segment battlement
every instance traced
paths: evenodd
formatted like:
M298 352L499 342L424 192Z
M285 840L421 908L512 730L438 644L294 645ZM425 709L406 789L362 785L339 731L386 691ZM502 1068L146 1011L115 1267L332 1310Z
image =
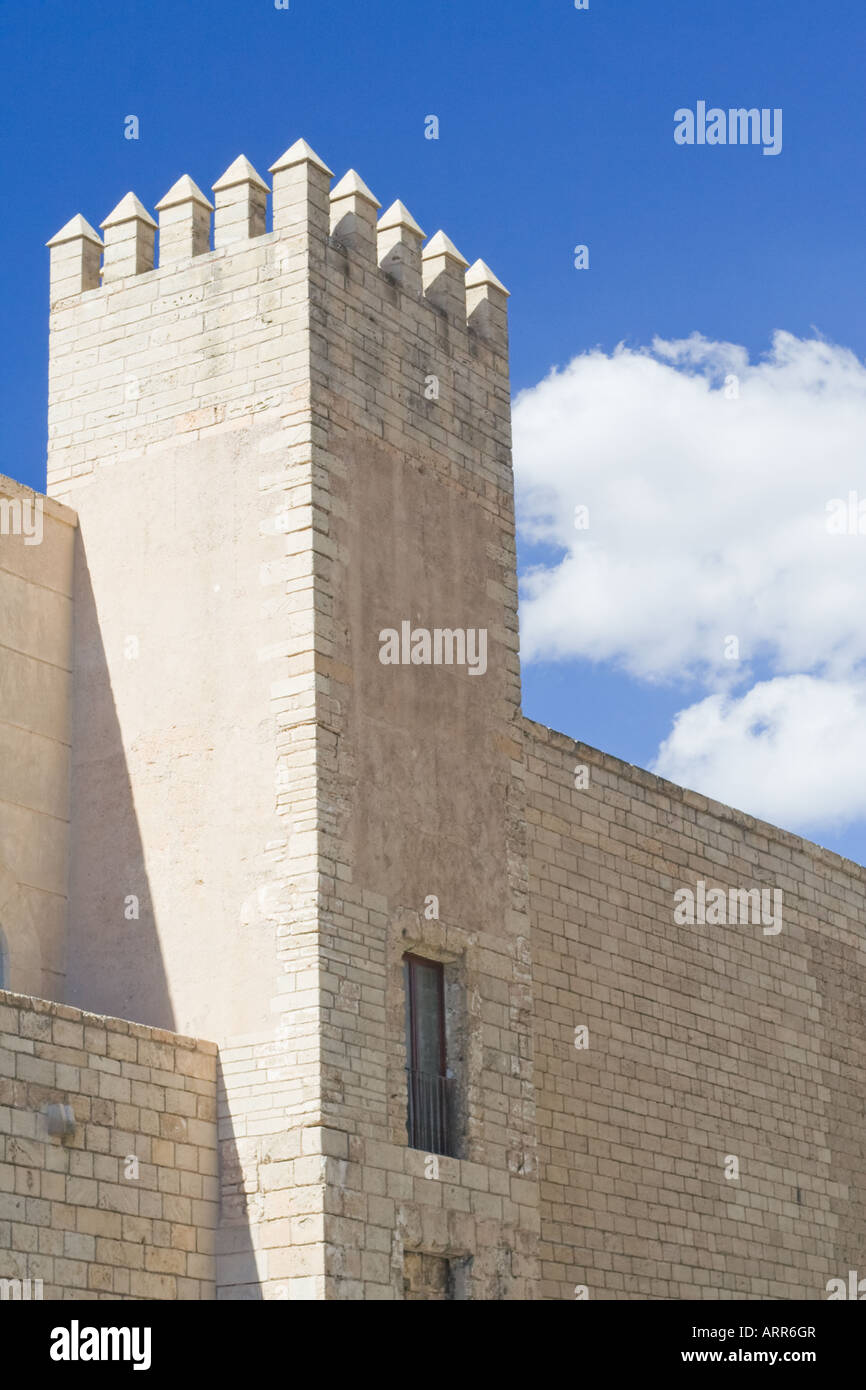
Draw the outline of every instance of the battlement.
M312 398L329 406L331 433L350 402L358 423L386 440L440 452L447 436L479 484L511 491L507 291L483 260L471 265L442 230L425 242L425 233L401 200L381 212L378 198L352 169L332 187L333 173L304 140L297 140L269 169L270 186L243 155L213 185L210 198L187 174L179 177L155 207L158 222L132 191L100 223L100 233L79 213L49 241L51 264L48 493L70 503L95 470L174 447L175 444L245 429L249 421L264 414L298 433Z
M50 295L53 308L83 294L146 281L150 276L236 252L267 237L280 242L302 237L338 248L381 272L384 280L433 308L457 328L464 324L502 351L507 350L507 290L481 258L470 264L441 229L424 245L425 233L399 199L378 217L381 204L354 169L349 171L331 189L332 172L304 140L297 140L270 168L272 187L241 154L212 186L213 203L187 174L178 179L157 204L158 223L132 191L127 194L99 225L104 238L78 213L47 242L50 252Z

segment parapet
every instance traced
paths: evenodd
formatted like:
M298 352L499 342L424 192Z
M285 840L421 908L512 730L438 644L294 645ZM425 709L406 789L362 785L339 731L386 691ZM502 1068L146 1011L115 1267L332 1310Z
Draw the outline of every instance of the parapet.
M507 350L507 291L482 259L471 266L441 229L424 245L424 232L399 199L378 217L381 204L355 170L349 170L331 190L332 172L304 140L297 140L270 168L272 189L243 154L238 157L212 186L213 204L188 175L180 176L156 206L158 224L132 191L128 193L100 225L105 241L81 215L74 216L47 244L51 255L50 290L52 306L75 296L167 269L176 270L196 258L236 250L267 233L269 201L273 236L277 241L302 237L336 246L381 272L406 295L426 302L454 325L467 325L499 351Z

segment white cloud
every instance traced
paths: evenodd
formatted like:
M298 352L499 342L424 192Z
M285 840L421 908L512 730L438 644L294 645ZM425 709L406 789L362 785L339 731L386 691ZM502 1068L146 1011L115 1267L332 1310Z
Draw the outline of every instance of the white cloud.
M701 338L654 342L651 349L586 353L518 397L513 411L519 520L524 539L551 547L522 580L521 645L524 660L585 658L608 663L643 681L697 681L720 698L702 701L684 714L659 755L659 771L718 796L711 783L731 789L722 798L766 816L770 802L762 789L771 769L789 757L797 721L823 729L822 718L861 706L866 670L866 536L828 533L828 505L855 492L866 519L866 367L850 351L817 339L801 340L780 331L766 357L752 365L744 348ZM825 819L841 804L831 788L849 785L842 766L827 753L828 790L822 804ZM748 701L767 701L777 723L755 736ZM773 679L746 693L754 664L771 677L810 676L806 685ZM792 801L782 796L771 816L791 823ZM725 659L725 642L732 634L739 640L740 662ZM574 529L575 506L589 507L589 529ZM848 811L865 809L852 787ZM866 782L862 741L858 742L860 779Z
M807 676L789 676L759 683L739 699L715 694L677 715L672 733L662 745L651 770L679 784L696 788L724 803L738 807L771 822L808 833L816 826L839 825L866 814L866 683L825 681Z

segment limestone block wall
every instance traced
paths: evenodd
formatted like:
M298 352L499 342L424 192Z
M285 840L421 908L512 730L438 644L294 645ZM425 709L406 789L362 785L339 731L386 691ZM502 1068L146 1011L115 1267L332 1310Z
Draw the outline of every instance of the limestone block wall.
M516 585L505 291L482 261L471 267L442 231L421 248L424 233L399 201L378 217L378 199L351 173L331 193L330 239L320 238L311 266L311 380L317 420L314 486L326 541L316 552L321 886L320 957L323 1122L347 1139L325 1197L326 1297L401 1299L414 1285L415 1256L448 1262L455 1296L482 1299L530 1297L536 1268L537 1205L531 1041L532 990L526 891ZM461 1090L459 1156L428 1163L425 1154L408 1148L403 954L408 951L444 962L453 990L452 1084ZM381 663L382 631L412 628L485 631L487 669L475 676L459 665Z
M74 511L0 476L0 931L7 987L45 997L60 998L64 989L69 819L70 697L72 653L72 572L76 519Z
M579 1285L594 1299L824 1298L827 1280L864 1266L866 1218L866 1046L864 946L866 870L814 845L527 721L527 771L541 1215L541 1295L572 1300ZM703 889L781 890L781 931L767 919L691 925L675 921L675 892ZM588 1028L588 1047L575 1047L575 1029Z
M537 1225L530 1039L530 969L523 871L519 698L505 297L484 268L467 274L459 252L421 256L422 232L399 202L377 221L374 196L353 173L328 194L329 173L314 165L306 219L312 437L312 559L316 599L314 638L317 889L313 968L293 977L316 1033L303 1039L289 1010L299 995L284 994L278 1023L283 1055L255 1044L222 1050L222 1065L231 1094L232 1134L225 1139L222 1297L403 1299L405 1252L448 1263L456 1297L528 1297L533 1285ZM460 1159L440 1158L434 1179L424 1154L407 1148L402 955L410 949L446 962L458 983L465 1122ZM454 669L385 669L379 660L380 630L409 617L420 625L486 628L489 669L479 678ZM284 1063L318 1076L317 1114L297 1128L280 1129L274 1104ZM285 765L287 797L309 772L303 742ZM300 922L279 935L278 950L288 969L304 938ZM421 911L428 893L440 900L435 919Z
M216 1102L217 1062L215 1045L7 992L0 992L0 1279L42 1280L44 1299L211 1299L215 1288L215 1232L218 1210ZM76 1128L72 1135L56 1136L48 1131L45 1108L54 1102L72 1106Z
M417 1253L474 1261L466 1286L476 1296L519 1296L529 1280L536 1229L530 975L524 854L505 290L481 261L470 267L442 232L421 249L424 234L400 202L377 220L378 201L352 170L331 190L331 172L302 140L272 165L273 197L243 156L215 183L214 250L209 247L210 202L186 176L159 202L159 265L154 258L155 221L132 193L101 223L105 241L79 216L53 237L49 490L78 508L69 998L77 1004L217 1038L223 1061L222 1143L226 1217L220 1239L222 1297L402 1296L400 1228ZM407 1154L401 954L412 945L448 963L460 997L461 1155L449 1180L474 1231L422 1226L423 1207L443 1207L438 1179L416 1191L415 1155ZM406 621L485 633L485 670L382 667L379 631ZM403 1203L370 1216L367 1193ZM428 894L442 905L434 917L420 913Z

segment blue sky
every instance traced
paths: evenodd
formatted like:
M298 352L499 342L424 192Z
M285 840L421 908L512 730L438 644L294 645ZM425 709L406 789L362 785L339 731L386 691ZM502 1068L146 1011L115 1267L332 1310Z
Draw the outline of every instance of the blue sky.
M753 363L770 352L773 332L826 340L866 359L863 293L866 122L862 98L866 11L856 0L729 0L723 5L591 0L589 11L576 11L571 0L462 0L452 4L294 0L285 12L268 0L87 0L4 0L1 10L4 217L0 229L6 352L0 382L5 427L0 470L41 489L44 485L47 329L47 239L76 211L96 226L130 187L150 209L182 172L206 189L242 150L262 172L294 139L303 135L339 175L355 166L385 206L399 196L429 234L442 225L470 261L482 255L510 288L513 389L524 392L579 354L686 339L693 334L743 347ZM721 689L687 655L660 672L634 662L625 637L619 654L574 651L525 664L524 701L527 714L643 766L652 765L677 713ZM720 106L783 108L784 150L772 159L756 148L682 148L673 143L673 112L700 100ZM804 812L797 827L855 859L866 860L866 817L854 796L843 819L810 823ZM556 540L532 532L521 539L521 568L556 564ZM750 684L807 668L765 656L756 644ZM580 502L580 419L575 416L574 498ZM573 247L590 246L590 270L574 270ZM439 141L424 140L424 117L439 116ZM139 116L140 140L124 140L124 118ZM695 367L679 359L663 378Z

